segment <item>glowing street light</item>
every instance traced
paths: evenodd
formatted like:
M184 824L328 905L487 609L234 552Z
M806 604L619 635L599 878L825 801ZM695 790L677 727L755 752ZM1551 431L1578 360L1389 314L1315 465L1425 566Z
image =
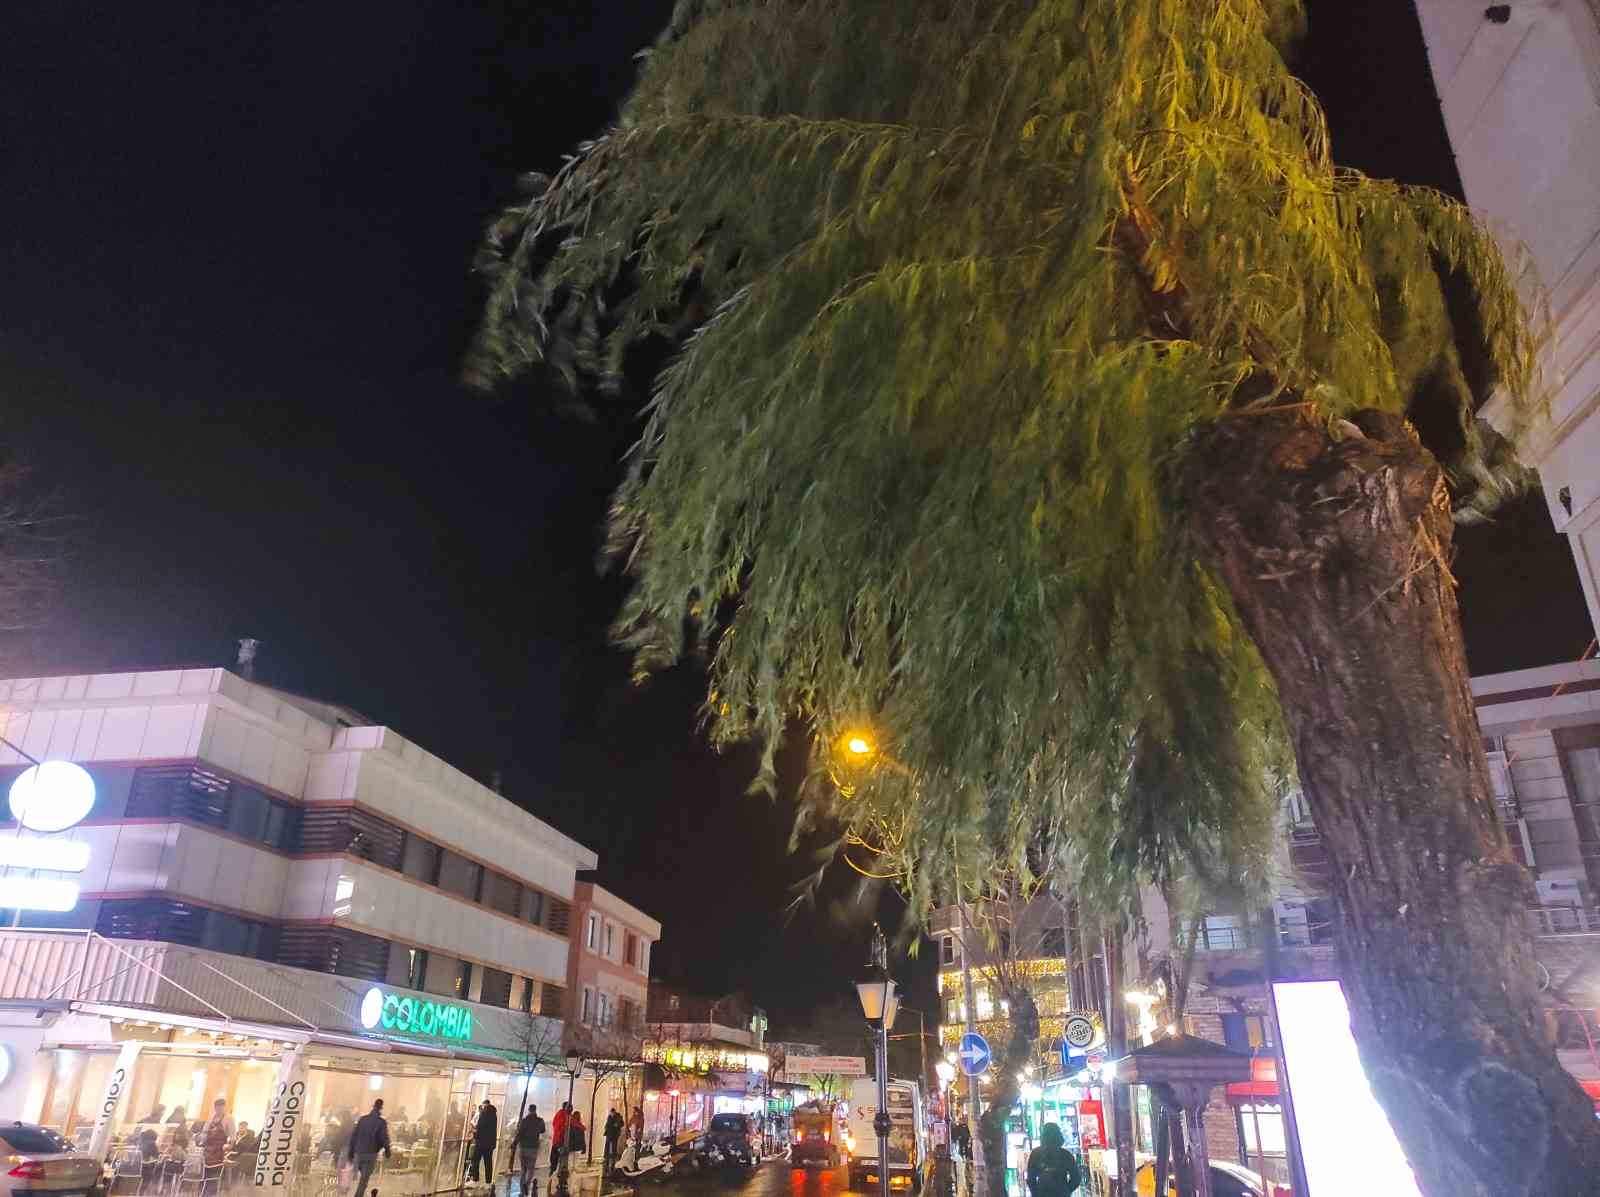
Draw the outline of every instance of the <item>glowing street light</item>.
M874 750L872 743L861 735L856 735L848 738L845 743L846 750L854 756L863 757L871 755Z

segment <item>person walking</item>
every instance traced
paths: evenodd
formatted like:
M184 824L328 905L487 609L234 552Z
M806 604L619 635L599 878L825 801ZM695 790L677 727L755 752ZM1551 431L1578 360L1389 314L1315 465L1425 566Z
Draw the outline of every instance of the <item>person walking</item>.
M479 1108L475 1122L470 1167L471 1178L475 1184L480 1180L480 1161L483 1166L483 1179L492 1187L494 1183L493 1159L498 1139L498 1114L492 1103L486 1099Z
M569 1122L572 1110L571 1102L564 1102L553 1118L551 1129L552 1143L550 1159L550 1170L553 1185L561 1157L565 1149Z
M641 1106L635 1106L633 1111L628 1120L626 1132L628 1140L636 1145L642 1142L644 1131L644 1116Z
M1027 1165L1027 1182L1032 1197L1071 1197L1081 1184L1081 1176L1076 1159L1064 1146L1064 1136L1058 1124L1051 1121L1043 1126L1041 1134L1041 1145L1030 1153Z
M391 1155L388 1125L382 1114L384 1104L382 1098L375 1100L370 1112L357 1121L349 1138L346 1151L357 1172L357 1179L351 1197L364 1197L380 1151L387 1160Z
M566 1136L566 1148L569 1153L576 1155L584 1152L587 1146L587 1129L582 1119L581 1111L575 1109L571 1114L567 1125Z
M224 1164L228 1147L233 1135L233 1125L226 1112L226 1102L219 1098L213 1104L213 1111L210 1120L204 1124L199 1140L203 1153L204 1163L207 1168L217 1168Z
M518 1125L516 1133L516 1143L520 1167L522 1197L529 1197L534 1192L535 1176L542 1141L546 1128L544 1121L539 1115L537 1106L531 1106Z
M604 1124L603 1132L604 1138L603 1175L609 1175L617 1160L619 1153L619 1144L624 1128L624 1123L621 1115L614 1106L610 1111Z

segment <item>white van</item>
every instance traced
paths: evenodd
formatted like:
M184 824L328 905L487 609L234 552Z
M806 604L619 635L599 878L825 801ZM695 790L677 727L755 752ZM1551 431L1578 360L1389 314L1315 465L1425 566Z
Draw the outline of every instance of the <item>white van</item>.
M919 1086L915 1081L890 1079L888 1083L888 1109L891 1121L888 1167L891 1189L918 1193L929 1157L929 1148L925 1111ZM871 1193L877 1191L879 1183L878 1139L873 1123L878 1110L877 1084L869 1078L859 1078L852 1083L847 1109L844 1113L844 1145L849 1154L848 1181L850 1189Z

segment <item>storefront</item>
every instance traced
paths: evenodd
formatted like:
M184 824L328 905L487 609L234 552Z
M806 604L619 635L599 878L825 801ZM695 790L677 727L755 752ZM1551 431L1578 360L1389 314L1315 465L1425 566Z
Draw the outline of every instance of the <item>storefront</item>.
M568 1078L560 1072L525 1074L529 1043L559 1041L561 1026L521 1012L169 945L127 947L81 936L62 938L59 953L38 956L43 972L28 983L68 992L109 993L116 1001L49 998L0 1001L0 1040L9 1046L0 1117L40 1122L131 1174L172 1171L180 1165L219 1102L231 1136L227 1178L233 1185L316 1190L330 1179L356 1120L382 1098L393 1147L383 1167L385 1197L456 1187L477 1111L487 1099L498 1111L501 1168L525 1099L551 1112L566 1098ZM250 1144L266 1124L274 1130L263 1153Z

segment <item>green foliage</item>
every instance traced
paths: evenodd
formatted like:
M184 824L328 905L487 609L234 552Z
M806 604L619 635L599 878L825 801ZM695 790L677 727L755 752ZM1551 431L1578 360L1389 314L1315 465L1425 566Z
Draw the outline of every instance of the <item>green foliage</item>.
M722 741L757 735L771 748L797 714L820 744L807 812L843 822L922 906L960 869L969 888L1000 869L1058 867L1110 906L1127 900L1135 882L1198 872L1239 881L1255 874L1284 763L1275 696L1229 605L1194 557L1175 480L1196 430L1292 392L1332 419L1363 407L1402 410L1423 379L1452 402L1469 434L1471 408L1441 290L1441 270L1465 280L1499 385L1517 407L1532 394L1533 349L1517 291L1491 241L1447 198L1336 169L1317 103L1289 73L1278 49L1300 16L1292 0L702 0L682 5L617 124L494 224L479 262L492 291L468 374L483 383L539 365L578 379L618 376L626 347L650 335L693 329L659 383L612 518L615 544L637 581L620 630L646 670L675 659L688 640L712 656L711 733ZM832 746L850 729L868 728L887 752L849 773ZM1116 231L1134 220L1147 236L1136 261L1117 247ZM1458 476L1489 481L1471 434ZM1161 303L1182 296L1184 326L1163 325Z

